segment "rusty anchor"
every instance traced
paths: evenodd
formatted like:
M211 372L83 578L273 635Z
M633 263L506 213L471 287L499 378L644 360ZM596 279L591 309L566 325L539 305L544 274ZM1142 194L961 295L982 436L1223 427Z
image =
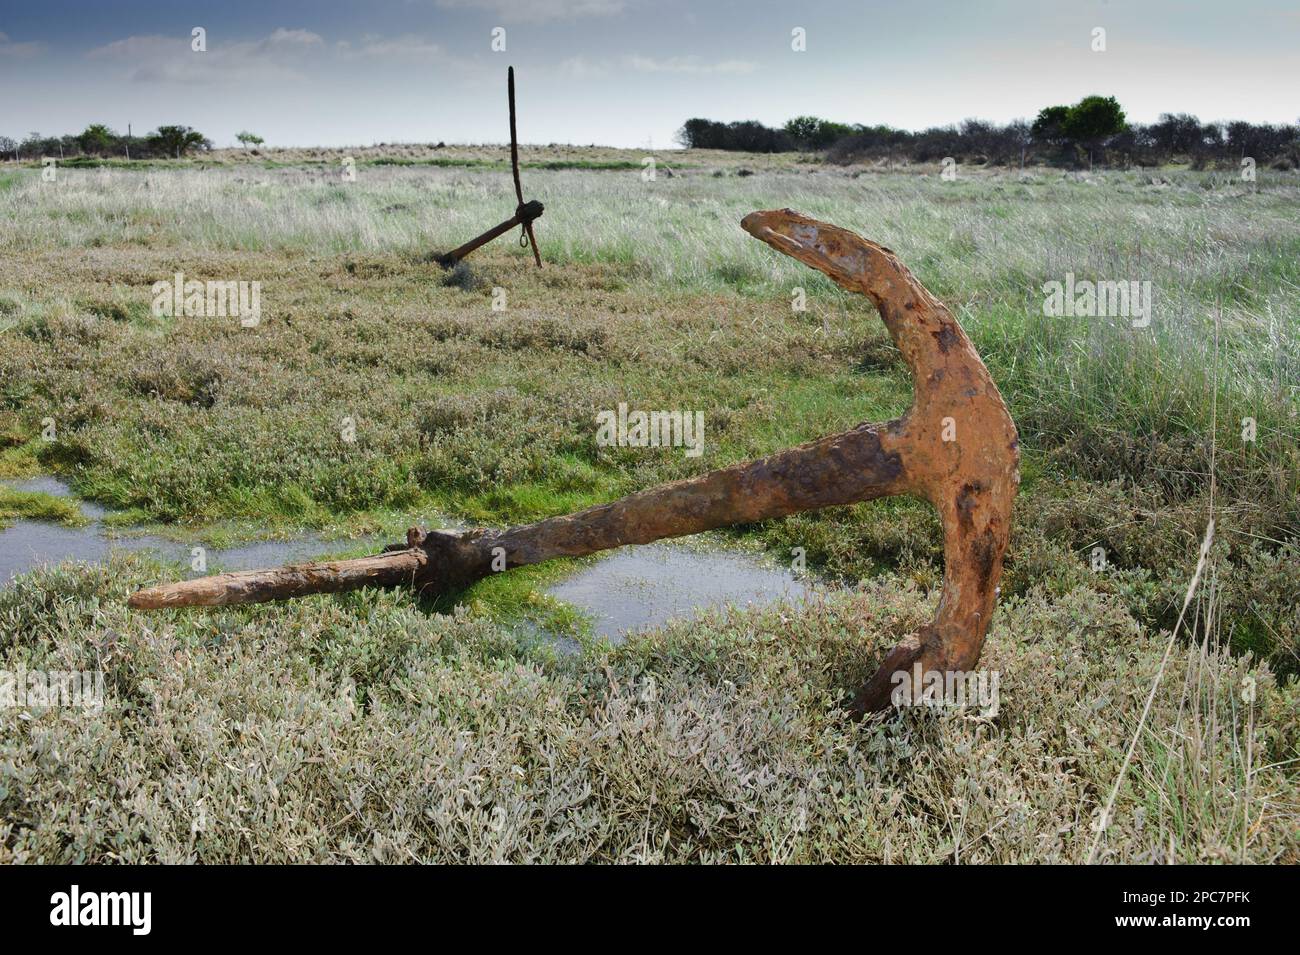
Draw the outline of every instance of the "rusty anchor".
M519 527L462 532L409 530L406 541L368 558L226 574L158 586L134 593L128 605L142 609L242 604L371 586L410 586L422 591L453 592L490 575L494 559L510 568L778 517L809 510L904 494L928 499L942 518L945 564L940 602L934 620L894 648L848 706L855 715L887 709L900 672L971 671L978 662L995 603L1019 480L1017 430L984 363L956 319L889 250L847 230L786 210L752 212L740 225L753 236L827 275L842 288L869 296L910 369L914 393L913 405L902 417L884 424L867 424L756 460L642 491L616 501Z

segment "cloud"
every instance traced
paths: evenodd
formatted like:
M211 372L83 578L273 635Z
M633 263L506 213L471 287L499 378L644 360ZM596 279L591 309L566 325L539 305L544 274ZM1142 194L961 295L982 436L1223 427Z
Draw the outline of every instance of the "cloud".
M135 35L94 48L87 53L88 58L113 58L134 59L161 54L165 54L179 50L189 51L189 37L183 39L158 35Z
M327 65L326 60L445 61L445 52L437 43L413 33L390 37L368 34L354 42L340 41L329 47L320 35L309 30L279 28L261 39L223 42L211 32L207 36L208 50L199 53L191 48L191 36L135 35L92 49L87 56L121 63L130 82L212 85L240 82L268 83L304 79L309 68Z
M757 65L751 61L735 60L728 60L711 63L703 61L697 56L673 57L665 59L658 59L637 55L632 55L626 59L630 68L638 72L653 73L700 74L748 74L756 71Z
M444 54L442 47L424 37L414 34L404 34L390 38L374 35L363 35L356 45L346 41L340 41L336 47L340 54L346 59L377 58L387 60L435 60L442 59Z
M591 16L611 16L622 12L625 7L623 0L436 0L438 8L452 10L460 9L485 11L505 22L539 22L553 20L574 19Z
M580 55L563 60L558 66L559 72L567 78L578 80L594 79L606 76L609 71L606 64L591 61Z
M735 60L708 62L697 56L681 56L661 59L635 54L614 59L603 58L593 60L579 55L561 61L557 67L560 75L573 80L591 80L603 78L617 70L653 74L710 75L740 75L752 73L757 69L757 64L751 61Z
M261 49L299 47L304 48L323 46L323 39L320 35L310 31L302 29L287 30L283 28L278 28L268 37L258 42L254 45Z
M35 41L23 42L12 42L6 33L0 32L0 56L27 57L32 56L44 49L44 44Z
M207 38L207 51L192 50L190 36L133 35L90 50L87 57L122 63L129 81L145 83L167 82L190 85L208 85L235 82L267 83L303 78L298 68L304 64L308 55L324 48L323 37L308 30L278 28L267 36L256 40L221 42L210 33Z

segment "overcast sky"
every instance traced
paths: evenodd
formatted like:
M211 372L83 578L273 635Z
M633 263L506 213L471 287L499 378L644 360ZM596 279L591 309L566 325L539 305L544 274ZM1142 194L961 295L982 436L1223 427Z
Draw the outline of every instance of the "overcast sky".
M1293 0L1129 0L1123 3L1088 0L751 0L257 0L253 2L4 0L0 5L0 135L77 132L93 121L140 134L162 124L191 124L223 147L243 128L264 136L269 145L364 145L381 142L500 142L508 139L504 91L505 66L517 67L521 141L668 147L685 118L756 119L773 126L807 112L843 122L882 123L913 129L975 117L1000 121L1033 117L1040 107L1095 93L1116 95L1132 121L1152 121L1162 112L1191 112L1202 118L1296 123L1300 110L1300 5ZM191 31L205 28L207 52L191 51ZM493 28L505 28L506 52L492 51ZM793 29L806 33L806 51L792 50ZM1096 27L1105 29L1105 52L1092 51Z

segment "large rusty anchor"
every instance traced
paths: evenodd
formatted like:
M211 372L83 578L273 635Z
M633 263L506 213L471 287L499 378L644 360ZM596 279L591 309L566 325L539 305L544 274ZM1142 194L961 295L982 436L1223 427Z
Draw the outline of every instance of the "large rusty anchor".
M946 307L929 293L891 251L846 230L787 210L753 212L740 223L748 233L872 300L912 373L914 403L902 417L884 424L867 424L759 459L639 492L611 503L517 527L462 532L409 530L407 542L371 557L206 577L143 590L130 597L129 606L148 609L252 603L369 586L405 586L450 593L492 573L493 561L510 568L783 516L803 511L908 493L930 501L942 517L945 564L941 598L935 619L895 647L852 701L851 710L861 714L889 708L895 674L913 671L969 671L977 664L994 607L1019 479L1017 431L998 390L970 340Z

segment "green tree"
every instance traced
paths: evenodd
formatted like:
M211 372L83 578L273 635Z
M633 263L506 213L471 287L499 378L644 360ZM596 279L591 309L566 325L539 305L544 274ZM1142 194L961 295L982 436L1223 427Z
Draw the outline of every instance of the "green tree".
M853 131L849 126L812 116L800 116L787 121L783 129L796 144L805 149L824 149Z
M1032 137L1037 141L1053 145L1063 145L1068 139L1065 130L1071 107L1063 105L1045 107L1040 111L1031 128Z
M1115 98L1093 95L1084 98L1069 109L1063 125L1063 131L1069 140L1082 145L1089 150L1090 164L1092 153L1108 138L1124 131L1127 127L1124 111Z
M187 126L160 126L149 138L150 144L169 155L180 158L192 148L210 148L210 142L200 133Z
M259 146L264 143L264 139L257 135L247 131L243 131L237 134L236 139L247 149L249 145Z
M101 154L111 151L113 144L117 139L117 135L104 124L90 124L82 133L77 136L77 142L83 152Z

